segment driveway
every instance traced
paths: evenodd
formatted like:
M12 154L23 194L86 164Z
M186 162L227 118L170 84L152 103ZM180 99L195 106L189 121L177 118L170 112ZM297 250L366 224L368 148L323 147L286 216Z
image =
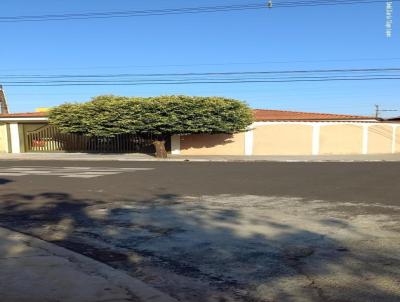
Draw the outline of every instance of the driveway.
M400 301L400 186L400 163L238 163L64 162L2 161L0 171L0 226L30 234L95 259L127 273L181 301Z

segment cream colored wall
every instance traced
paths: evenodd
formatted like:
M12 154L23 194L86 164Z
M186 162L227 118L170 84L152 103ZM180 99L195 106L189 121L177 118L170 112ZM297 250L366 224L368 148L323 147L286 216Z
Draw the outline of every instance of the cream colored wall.
M253 136L253 155L310 155L312 152L312 126L303 124L271 124L269 125L262 125L255 128Z
M180 154L185 155L244 155L244 133L238 133L233 135L227 134L201 134L193 135L181 136L180 141Z
M320 154L362 154L363 138L363 130L362 126L358 125L348 124L334 124L332 125L324 125L320 126Z
M24 125L22 124L18 124L19 135L20 147L20 152L26 152L25 143L25 136Z
M400 124L378 123L373 124L369 123L342 123L338 122L326 123L270 123L266 124L258 123L252 133L248 133L251 139L246 142L253 142L252 155L308 155L312 154L313 138L313 127L319 127L319 154L361 154L363 150L363 128L368 126L368 141L367 148L368 154L389 153L393 151L400 154ZM185 155L245 155L245 132L231 135L226 134L206 135L192 135L180 137L180 154ZM10 152L10 140L7 125L0 123L0 152ZM21 151L24 152L24 143L25 133L45 126L44 123L19 124ZM395 134L396 142L392 143L392 130L394 125L396 130Z
M10 148L9 143L7 124L0 124L0 153L6 153L10 152Z
M395 137L394 152L396 153L400 153L400 126L397 126L395 129Z
M392 125L380 125L368 126L368 154L375 154L392 153L392 147L393 129Z
M393 145L392 138L392 134L393 124L348 123L339 122L325 123L300 123L270 123L266 124L258 123L254 129L251 137L253 142L252 155L311 155L313 147L313 128L318 126L316 134L315 143L317 147L318 154L324 155L359 154L363 154L364 139L368 139L365 142L368 154L391 153ZM182 136L180 142L180 154L185 155L244 155L245 137L244 133L232 135L198 135ZM396 140L394 151L400 153L400 125L398 125L396 132ZM368 126L368 137L364 137L364 127Z

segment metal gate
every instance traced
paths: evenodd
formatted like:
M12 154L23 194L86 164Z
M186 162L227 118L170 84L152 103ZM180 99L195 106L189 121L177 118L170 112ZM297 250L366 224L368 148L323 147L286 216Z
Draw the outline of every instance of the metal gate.
M155 151L153 144L153 140L151 135L143 135L123 134L112 137L90 137L78 134L65 134L58 131L56 127L48 125L26 133L26 152L60 152L64 151L69 152L82 152L105 153L154 153Z

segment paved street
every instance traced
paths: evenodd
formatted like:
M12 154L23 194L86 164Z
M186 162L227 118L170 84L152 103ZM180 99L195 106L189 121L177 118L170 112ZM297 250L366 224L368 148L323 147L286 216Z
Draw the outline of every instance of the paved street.
M217 162L136 162L10 161L0 161L0 226L37 237L87 256L126 273L181 301L400 301L400 185L400 162L341 163L281 163L255 162L239 163Z

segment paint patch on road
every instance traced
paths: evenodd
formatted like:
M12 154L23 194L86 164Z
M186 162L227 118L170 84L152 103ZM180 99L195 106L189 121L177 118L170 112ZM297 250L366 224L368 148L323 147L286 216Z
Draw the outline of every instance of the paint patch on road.
M66 178L81 178L83 179L100 177L110 175L114 175L124 173L131 173L139 171L143 171L154 170L154 168L119 168L97 167L61 167L39 166L11 166L13 167L0 168L0 176L16 177L25 176L54 176Z

